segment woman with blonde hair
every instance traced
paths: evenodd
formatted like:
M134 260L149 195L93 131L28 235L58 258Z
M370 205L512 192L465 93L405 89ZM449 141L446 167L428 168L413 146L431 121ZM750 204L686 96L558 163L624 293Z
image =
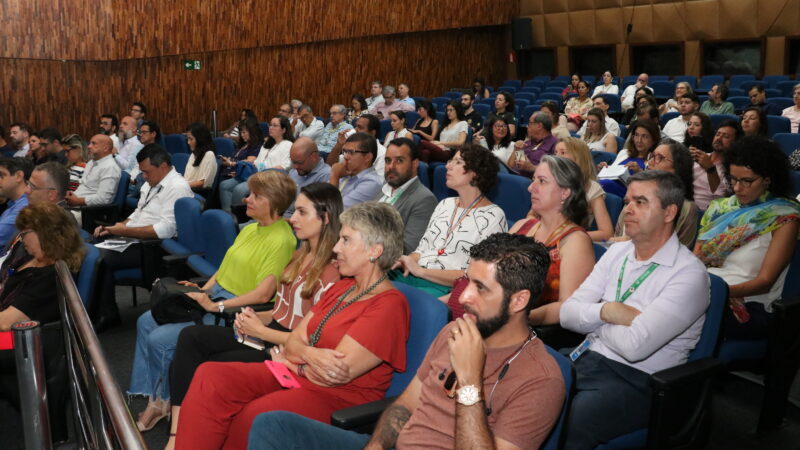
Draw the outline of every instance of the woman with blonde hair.
M605 192L597 181L595 166L588 147L584 142L577 138L569 137L558 143L555 148L555 155L569 159L575 162L578 166L582 175L588 208L588 215L585 221L580 225L586 228L595 220L597 226L596 230L587 232L593 241L603 241L613 236L614 231L611 219L605 204Z
M616 136L611 132L606 129L605 122L605 113L600 108L591 108L586 116L586 130L583 136L583 140L588 146L591 151L604 151L609 153L616 154L618 150Z
M70 177L69 184L69 190L74 191L79 187L88 159L88 150L86 145L78 134L72 134L65 137L62 142L66 155L69 164L68 169Z

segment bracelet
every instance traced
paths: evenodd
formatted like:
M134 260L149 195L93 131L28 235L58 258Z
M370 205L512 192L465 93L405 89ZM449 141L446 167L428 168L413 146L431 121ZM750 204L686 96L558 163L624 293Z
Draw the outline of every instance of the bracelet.
M297 375L301 377L305 378L305 364L301 364L297 366Z

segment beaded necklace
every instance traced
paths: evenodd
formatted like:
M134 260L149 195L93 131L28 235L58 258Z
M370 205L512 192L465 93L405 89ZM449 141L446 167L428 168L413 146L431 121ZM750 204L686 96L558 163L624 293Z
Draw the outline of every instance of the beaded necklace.
M309 344L312 348L317 344L321 337L321 334L324 326L328 320L373 290L382 282L387 278L387 274L384 275L363 291L342 305L343 300L354 291L356 287L355 283L340 296L339 296L336 304L325 315L309 338Z

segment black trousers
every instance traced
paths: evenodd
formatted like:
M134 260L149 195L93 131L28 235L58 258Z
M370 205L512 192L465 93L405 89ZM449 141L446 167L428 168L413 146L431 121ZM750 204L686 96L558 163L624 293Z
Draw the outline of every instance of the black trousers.
M172 405L177 406L181 405L191 383L194 373L201 364L208 361L221 362L260 362L269 359L270 355L267 351L257 350L235 341L233 329L228 327L205 325L192 325L181 330L177 343L170 370L170 393ZM284 332L291 332L273 320L267 327Z
M141 243L134 243L123 252L118 252L102 249L101 254L103 263L101 269L101 289L94 302L91 306L91 315L93 319L104 317L113 317L119 314L115 296L115 284L113 275L116 270L135 268L141 268L142 263L143 247Z

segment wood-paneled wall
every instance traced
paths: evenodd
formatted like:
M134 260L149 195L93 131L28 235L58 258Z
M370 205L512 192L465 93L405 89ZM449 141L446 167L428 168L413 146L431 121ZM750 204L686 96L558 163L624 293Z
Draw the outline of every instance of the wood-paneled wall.
M237 118L241 109L246 107L254 109L261 119L276 112L279 104L295 96L311 104L317 115L327 115L327 108L334 103L349 103L350 96L356 92L366 93L369 80L379 79L389 84L408 82L413 95L435 96L452 86L469 86L475 76L485 77L489 83L497 83L506 76L505 54L508 47L507 26L491 26L459 30L431 31L300 44L118 61L52 61L17 59L0 60L0 124L8 125L12 120L28 121L36 128L55 126L63 132L79 132L84 138L95 132L99 114L109 112L124 115L132 101L141 100L151 109L149 117L157 121L166 132L179 132L192 121L210 122L211 109L217 109L220 127L225 128ZM200 71L187 71L182 68L183 59L200 59L203 66Z

